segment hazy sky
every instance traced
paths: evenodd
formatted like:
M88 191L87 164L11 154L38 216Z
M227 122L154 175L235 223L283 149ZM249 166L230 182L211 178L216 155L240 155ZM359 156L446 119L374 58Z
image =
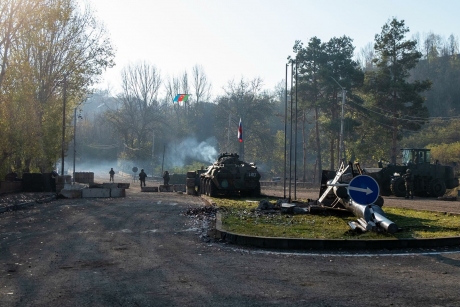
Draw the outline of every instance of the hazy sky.
M113 95L120 89L120 70L127 65L145 61L159 68L164 79L171 77L180 77L186 70L190 76L193 66L201 65L212 85L214 95L223 94L222 88L231 80L250 79L260 77L264 82L265 88L272 90L277 83L284 82L286 58L292 54L292 47L297 39L307 44L310 38L316 36L325 42L331 38L346 35L354 40L355 52L359 52L363 47L374 40L375 34L380 33L382 26L392 17L404 20L411 31L408 38L414 33L424 34L431 32L447 37L452 34L457 37L460 31L460 1L453 0L296 0L92 0L90 2L95 14L105 25L116 48L116 66L104 73L104 82L98 86L104 89L110 88Z

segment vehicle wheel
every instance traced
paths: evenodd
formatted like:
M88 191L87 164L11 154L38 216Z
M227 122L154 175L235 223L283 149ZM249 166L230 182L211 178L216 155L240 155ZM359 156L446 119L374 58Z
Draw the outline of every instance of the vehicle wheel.
M440 179L433 179L430 183L430 194L435 197L439 197L443 196L446 192L446 186L444 182Z
M217 188L213 181L210 178L209 183L209 196L212 197L216 197L217 195Z
M398 177L394 179L391 184L391 190L394 195L398 197L404 197L406 194L405 183L403 178L402 177Z

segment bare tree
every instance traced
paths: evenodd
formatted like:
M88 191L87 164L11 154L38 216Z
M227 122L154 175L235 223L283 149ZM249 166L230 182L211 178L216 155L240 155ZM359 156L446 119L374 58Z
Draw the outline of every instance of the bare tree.
M452 34L451 34L448 39L448 43L449 55L454 56L458 54L459 50L458 42L458 38L457 38Z
M132 159L142 159L147 157L150 153L151 143L153 130L158 128L162 123L161 107L157 99L159 89L162 82L161 75L157 68L144 62L133 66L129 66L122 71L122 92L118 98L118 108L110 110L106 114L106 118L113 126L117 132L123 139L125 147L124 157Z
M426 35L423 43L424 45L424 55L426 59L430 61L437 58L441 53L442 43L442 39L440 35L437 35L431 32Z
M143 62L136 65L130 65L122 71L122 81L123 97L129 97L134 98L143 104L142 108L145 109L149 106L157 103L158 93L160 87L162 83L161 74L159 70L156 67L145 62Z
M372 61L375 56L374 51L374 47L372 43L367 43L362 49L361 47L360 53L358 56L358 61L360 65L364 71L369 71L373 69L374 68L373 61Z
M193 80L193 85L195 92L194 91L196 102L197 103L205 101L209 101L211 96L211 85L208 81L207 77L202 67L202 66L195 65L192 70Z
M166 85L165 83L167 101L168 101L172 102L174 98L180 91L181 85L180 87L180 82L179 78L173 77L168 79Z

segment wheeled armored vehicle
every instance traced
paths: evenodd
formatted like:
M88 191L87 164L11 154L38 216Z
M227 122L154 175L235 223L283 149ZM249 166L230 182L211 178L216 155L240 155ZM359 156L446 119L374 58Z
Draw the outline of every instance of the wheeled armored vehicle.
M199 193L213 197L220 195L260 196L260 180L261 176L254 163L248 163L240 160L238 154L234 153L221 153L218 157L218 159L203 172L197 172L199 179Z

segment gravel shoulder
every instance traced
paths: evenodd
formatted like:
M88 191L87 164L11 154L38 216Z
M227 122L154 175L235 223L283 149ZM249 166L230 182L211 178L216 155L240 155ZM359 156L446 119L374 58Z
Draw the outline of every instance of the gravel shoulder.
M383 250L376 254L323 253L319 252L284 252L273 250L247 249L202 239L203 228L198 218L183 214L190 208L198 208L204 205L202 198L175 193L144 193L134 184L128 189L126 198L106 199L60 199L19 210L0 214L0 306L268 306L459 306L458 285L460 278L460 253L450 251L446 253L408 250L406 255L394 255L389 251Z

